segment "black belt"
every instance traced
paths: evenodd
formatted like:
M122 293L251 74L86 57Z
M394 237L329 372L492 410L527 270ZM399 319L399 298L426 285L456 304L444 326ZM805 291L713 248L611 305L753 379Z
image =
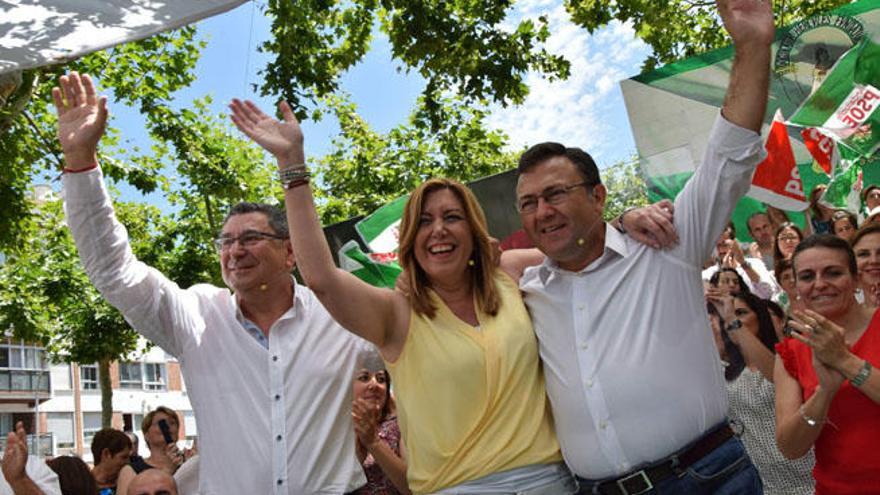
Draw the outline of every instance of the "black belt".
M680 476L691 465L719 447L735 434L727 423L703 436L692 445L665 459L637 471L631 472L618 478L605 481L595 482L590 486L581 486L581 493L597 493L603 495L636 495L647 492L666 479Z

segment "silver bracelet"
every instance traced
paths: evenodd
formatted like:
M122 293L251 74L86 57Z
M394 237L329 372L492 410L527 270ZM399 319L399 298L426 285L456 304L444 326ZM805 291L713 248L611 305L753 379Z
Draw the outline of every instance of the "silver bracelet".
M820 421L810 417L806 415L805 408L805 404L801 404L799 410L800 414L803 419L810 427L814 427L819 425L825 421Z
M866 382L870 375L872 370L872 366L866 359L861 368L855 377L853 377L850 381L851 384L856 387L860 387Z
M284 189L289 189L294 186L308 182L311 175L304 163L302 164L298 164L282 169L278 170L278 177L281 184Z

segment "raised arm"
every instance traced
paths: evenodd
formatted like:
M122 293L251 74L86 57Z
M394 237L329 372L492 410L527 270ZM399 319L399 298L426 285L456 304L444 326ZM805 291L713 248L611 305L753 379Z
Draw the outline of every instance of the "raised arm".
M402 347L409 316L407 300L401 294L371 286L349 273L336 267L319 221L310 187L307 181L299 180L286 190L285 199L289 230L298 268L307 285L311 288L334 318L344 327L378 346L386 359L394 360ZM300 126L288 104L284 101L278 105L284 119L280 121L264 113L253 102L234 99L230 107L232 120L238 129L274 156L278 163L279 170L297 169L298 173L305 172L304 139Z
M122 312L135 329L173 355L179 356L189 340L190 332L199 327L195 314L180 307L196 302L175 284L160 273L137 260L131 250L125 229L116 218L111 200L103 183L97 159L97 148L106 126L108 114L106 97L98 97L90 76L72 72L60 78L59 87L53 88L52 94L58 117L58 137L64 154L65 170L63 177L65 215L83 266L93 284L111 304Z
M725 27L733 39L735 55L728 88L722 112L725 118L732 123L744 128L760 133L763 120L766 109L769 84L770 50L775 34L771 1L767 0L717 0L718 10Z
M43 495L44 493L36 483L30 477L26 471L26 467L28 459L28 450L26 440L26 434L22 422L18 421L15 427L15 431L8 433L6 445L2 461L2 469L3 475L10 487L16 495Z

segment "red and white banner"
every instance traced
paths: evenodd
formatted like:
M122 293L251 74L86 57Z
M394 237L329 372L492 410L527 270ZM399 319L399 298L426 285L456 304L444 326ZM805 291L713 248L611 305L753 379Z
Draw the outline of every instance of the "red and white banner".
M759 164L753 177L752 184L749 195L772 206L789 211L801 211L807 208L809 204L803 190L803 186L796 163L790 139L787 132L781 112L777 110L772 123L765 146L768 154L765 160Z

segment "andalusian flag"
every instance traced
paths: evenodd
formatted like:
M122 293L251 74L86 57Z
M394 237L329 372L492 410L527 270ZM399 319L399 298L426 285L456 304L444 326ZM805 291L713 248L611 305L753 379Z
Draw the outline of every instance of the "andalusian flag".
M838 60L816 90L812 93L789 119L789 123L803 127L812 127L839 142L844 146L863 156L871 156L880 146L880 113L875 113L880 104L880 79L880 45L866 35L860 43L851 49Z
M338 252L338 256L340 267L354 274L363 280L375 286L393 288L396 280L402 270L397 261L399 226L405 204L409 196L403 196L383 206L356 224L355 228L371 252L365 253L354 239L346 243Z
M734 56L733 47L725 47L622 81L621 86L650 199L675 198L702 159L712 126L723 104ZM880 0L861 0L780 29L772 48L772 67L770 91L763 135L767 136L775 113L779 109L783 116L793 116L823 79L831 76L834 63L864 39L880 33ZM795 167L789 175L777 174L778 182L753 187L735 209L733 219L743 241L748 239L746 220L752 212L764 209L762 202L774 204L760 189L776 191L776 199L786 199L785 186L798 176L805 194L818 184L829 181L824 165L815 162L796 128L788 128ZM855 83L878 88L877 84L858 79L874 70L863 60L873 60L873 48L865 41L863 51L867 56L854 65ZM802 215L791 212L791 205L777 202L777 206L789 210L790 218L802 224ZM808 127L815 127L824 123L826 119Z

